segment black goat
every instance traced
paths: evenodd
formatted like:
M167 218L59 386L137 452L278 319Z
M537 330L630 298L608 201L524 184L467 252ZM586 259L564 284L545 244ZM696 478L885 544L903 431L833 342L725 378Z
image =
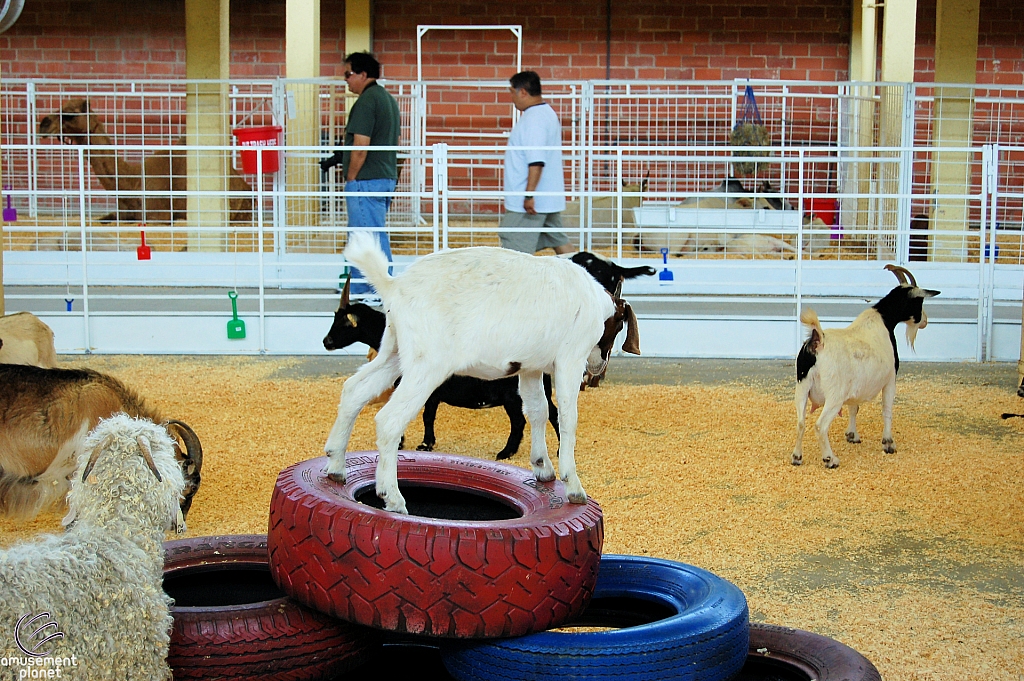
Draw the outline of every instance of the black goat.
M416 449L420 451L432 451L436 443L434 427L438 407L442 402L457 407L472 409L503 407L510 420L510 432L506 444L496 455L497 460L510 458L517 452L522 440L526 423L522 400L519 393L519 380L516 376L490 381L458 375L449 378L431 394L423 408L424 439ZM346 281L332 326L322 342L328 351L344 348L359 341L378 351L387 318L384 313L361 303L349 304L349 282ZM544 374L544 388L548 403L549 420L558 435L558 411L552 400L551 377Z

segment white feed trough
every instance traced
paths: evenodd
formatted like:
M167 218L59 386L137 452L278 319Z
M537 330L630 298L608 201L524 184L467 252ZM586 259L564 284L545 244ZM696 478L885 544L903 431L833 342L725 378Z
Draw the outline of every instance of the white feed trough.
M633 209L635 225L640 228L677 228L687 231L715 231L771 233L796 231L800 228L801 212L797 210L783 210L736 208L699 208L681 207L676 204L649 202Z

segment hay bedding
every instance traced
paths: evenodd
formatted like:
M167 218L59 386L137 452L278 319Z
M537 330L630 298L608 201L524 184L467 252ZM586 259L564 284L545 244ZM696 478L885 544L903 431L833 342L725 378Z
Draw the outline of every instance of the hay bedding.
M601 503L606 515L606 552L659 556L696 564L734 581L747 595L754 620L791 625L835 637L868 655L887 679L917 681L974 679L1020 681L1024 663L1024 504L1023 420L999 421L1000 412L1021 410L1019 400L1004 386L955 385L936 379L901 380L894 427L899 453L888 457L880 451L881 416L877 403L861 409L861 446L844 442L845 415L833 424L832 443L843 464L832 472L822 468L811 428L807 435L804 467L789 466L794 426L789 386L749 383L732 385L636 386L611 383L581 395L577 466L587 491ZM73 362L116 374L154 401L165 413L190 422L205 443L204 481L189 518L189 536L266 531L268 499L280 468L319 454L333 420L344 376L281 380L273 377L291 359L98 357ZM509 423L502 410L469 411L442 406L437 421L439 448L447 452L490 457L503 445ZM0 542L5 544L40 531L58 531L60 514L48 514L27 525L0 520ZM359 417L351 447L373 449L372 408ZM406 435L411 446L420 441L422 426L416 419ZM513 462L526 467L528 437ZM549 428L549 447L557 446Z

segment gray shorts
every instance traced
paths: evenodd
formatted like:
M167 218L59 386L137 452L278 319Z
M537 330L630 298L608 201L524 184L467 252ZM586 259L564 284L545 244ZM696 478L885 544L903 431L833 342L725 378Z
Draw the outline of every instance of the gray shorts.
M520 212L506 211L500 220L498 236L502 247L512 250L533 254L543 249L553 248L571 243L567 235L561 231L562 225L559 212L543 214L539 213L533 215ZM502 229L530 228L537 231L502 231Z

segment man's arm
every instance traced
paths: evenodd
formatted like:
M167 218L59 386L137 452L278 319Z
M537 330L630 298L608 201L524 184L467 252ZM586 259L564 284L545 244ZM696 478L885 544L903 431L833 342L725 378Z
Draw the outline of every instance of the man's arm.
M524 210L531 215L536 214L534 197L530 196L539 184L544 166L544 162L537 162L529 165L526 189L527 198L524 199Z
M351 152L349 165L346 180L350 181L356 179L367 158L368 150L363 150L355 149ZM358 134L353 134L353 147L370 146L371 137Z

